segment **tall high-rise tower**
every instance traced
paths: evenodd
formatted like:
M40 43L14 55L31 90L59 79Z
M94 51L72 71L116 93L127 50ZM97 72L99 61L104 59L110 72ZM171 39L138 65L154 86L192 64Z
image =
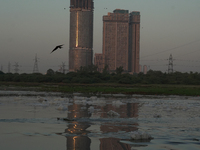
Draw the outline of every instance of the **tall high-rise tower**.
M140 12L136 11L134 11L130 13L129 26L130 24L129 31L129 71L132 72L139 73L140 68L139 61L140 45Z
M128 57L129 37L129 12L130 11L126 10L117 9L112 12L114 13L108 13L108 15L103 16L103 54L105 58L104 59L104 64L109 66L108 67L109 71L115 71L116 69L117 68L122 66L124 70L124 71L128 71Z
M70 3L70 32L69 61L69 71L74 71L78 70L81 66L85 66L92 65L93 49L93 13L94 5L93 0L71 0Z
M116 9L112 13L108 13L108 15L103 16L103 56L102 54L103 62L103 66L108 65L108 68L110 72L114 71L119 67L123 67L124 71L126 72L139 73L140 69L139 61L140 45L140 12L136 11L132 11L130 14L128 10ZM99 68L99 70L102 70L102 65L98 65L96 62L96 64ZM97 55L94 56L97 57Z

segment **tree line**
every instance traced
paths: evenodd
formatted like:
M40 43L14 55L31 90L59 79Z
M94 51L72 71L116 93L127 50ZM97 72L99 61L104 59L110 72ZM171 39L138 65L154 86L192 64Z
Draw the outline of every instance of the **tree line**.
M160 71L156 71L150 70L146 74L140 73L136 74L136 73L131 74L127 73L124 73L123 67L118 67L115 71L115 72L110 73L108 70L108 66L104 68L102 73L98 72L96 66L92 65L93 66L85 67L80 67L80 69L75 72L70 72L66 74L60 73L61 72L56 72L51 69L47 70L47 74L36 73L28 74L24 73L20 74L16 73L5 73L1 71L0 72L0 81L3 82L35 82L40 83L44 82L59 83L79 83L83 84L102 83L109 83L130 84L176 84L195 85L199 85L200 83L200 73L195 72L186 73L176 72L168 74L169 73L164 73Z

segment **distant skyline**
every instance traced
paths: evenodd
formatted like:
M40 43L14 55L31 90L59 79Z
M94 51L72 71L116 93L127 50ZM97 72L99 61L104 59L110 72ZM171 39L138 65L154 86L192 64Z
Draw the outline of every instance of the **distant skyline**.
M114 0L94 0L94 40L93 47L94 53L102 53L102 42L103 24L102 17L117 8L132 11L140 11L141 15L140 53L140 64L150 66L150 69L159 70L163 72L167 72L168 66L168 60L171 53L174 60L174 71L187 72L200 72L200 65L199 61L200 53L200 21L199 17L200 11L200 0L150 0ZM69 10L70 0L24 0L8 1L2 1L0 7L0 48L1 52L0 59L0 67L4 72L8 72L8 63L11 62L11 72L14 72L14 68L15 62L18 62L20 71L18 73L32 73L33 71L35 54L37 54L39 72L44 73L50 68L55 71L59 70L60 66L64 61L68 66L69 40L69 26L70 14ZM50 53L56 45L59 45L64 44L63 49L60 49L51 54Z

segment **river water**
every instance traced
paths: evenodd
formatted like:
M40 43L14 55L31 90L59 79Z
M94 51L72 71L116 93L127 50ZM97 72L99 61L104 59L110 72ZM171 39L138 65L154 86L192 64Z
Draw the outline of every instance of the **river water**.
M200 150L200 97L168 96L158 96L126 95L118 94L112 95L90 96L84 96L79 93L75 93L72 95L67 95L60 93L30 92L32 91L0 91L0 150L17 150L21 149L36 150L53 150L57 149L62 150L190 150ZM131 135L133 131L144 131L154 138L150 140L132 140ZM110 115L111 110L116 115Z

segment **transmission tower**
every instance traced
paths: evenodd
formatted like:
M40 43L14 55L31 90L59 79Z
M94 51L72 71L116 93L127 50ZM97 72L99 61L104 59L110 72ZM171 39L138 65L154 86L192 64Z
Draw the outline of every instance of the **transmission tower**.
M66 66L64 61L63 63L62 61L62 65L59 67L61 67L60 71L64 74L65 74L65 69L66 71L65 66Z
M38 65L38 61L37 54L36 55L34 61L33 73L39 73Z
M170 54L169 59L168 70L168 74L173 73L173 59L172 54Z
M16 68L14 70L16 74L17 72L18 74L19 68L18 62L15 62L15 65L12 65Z

